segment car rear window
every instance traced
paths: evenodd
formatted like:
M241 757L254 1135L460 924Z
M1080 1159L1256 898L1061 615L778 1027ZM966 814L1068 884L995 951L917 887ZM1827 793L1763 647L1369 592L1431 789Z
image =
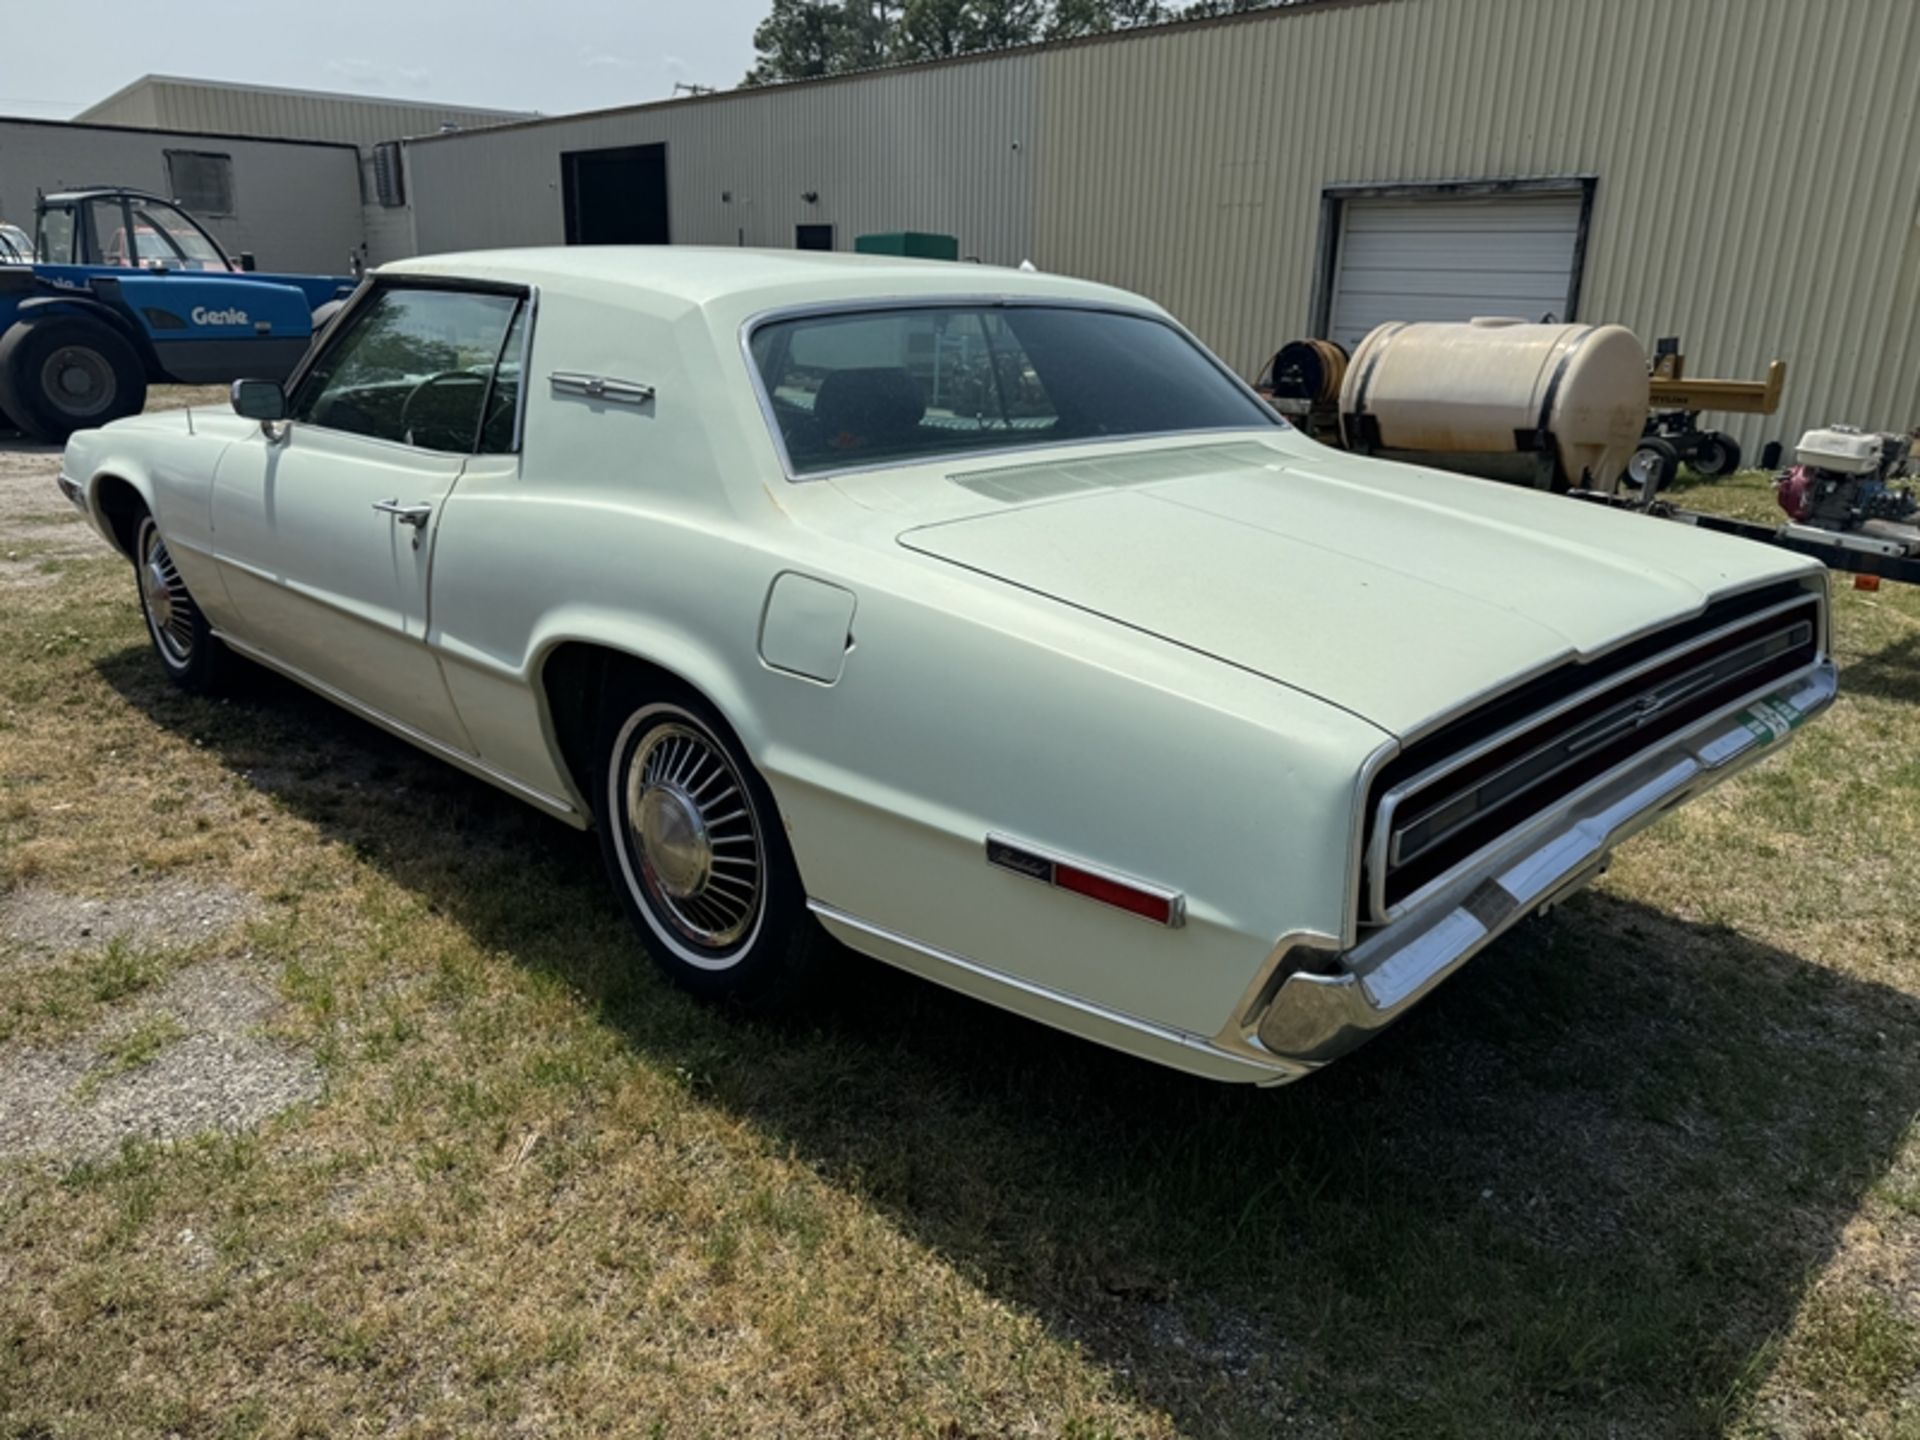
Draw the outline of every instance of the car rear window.
M1078 307L988 304L855 310L769 321L752 332L750 348L780 440L795 476L983 451L1139 436L1280 425L1278 417L1175 328L1148 316Z

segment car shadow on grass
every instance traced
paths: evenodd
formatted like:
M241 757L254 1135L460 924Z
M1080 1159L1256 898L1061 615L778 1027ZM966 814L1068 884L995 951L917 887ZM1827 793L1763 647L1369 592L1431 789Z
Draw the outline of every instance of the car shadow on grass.
M809 1010L778 1024L699 1008L672 993L616 935L623 922L599 875L594 843L282 682L262 676L235 705L207 705L166 689L143 650L128 649L101 664L107 682L162 725L192 735L255 785L464 927L476 942L568 982L642 1058L689 1075L707 1101L743 1116L1005 1302L1032 1312L1189 1432L1438 1433L1716 1433L1757 1379L1864 1193L1885 1173L1920 1102L1920 1002L1718 928L1691 924L1603 890L1509 936L1398 1027L1321 1076L1274 1093L1209 1085L1104 1051L852 956Z
M1846 693L1920 705L1920 631L1907 635L1845 666L1841 671L1840 684Z

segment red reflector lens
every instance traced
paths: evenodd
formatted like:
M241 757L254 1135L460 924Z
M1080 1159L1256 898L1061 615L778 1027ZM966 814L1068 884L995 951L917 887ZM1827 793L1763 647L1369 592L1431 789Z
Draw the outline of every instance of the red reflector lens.
M1058 887L1164 925L1171 925L1173 918L1173 902L1169 897L1144 891L1104 877L1092 874L1062 863L1056 863L1054 870L1054 883Z
M1853 581L1854 588L1861 591L1876 592L1880 589L1880 579L1879 575L1861 574L1856 574Z

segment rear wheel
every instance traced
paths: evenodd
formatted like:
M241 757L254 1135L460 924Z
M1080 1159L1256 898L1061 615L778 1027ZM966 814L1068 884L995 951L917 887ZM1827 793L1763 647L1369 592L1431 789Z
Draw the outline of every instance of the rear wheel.
M1713 480L1732 474L1740 468L1742 455L1738 444L1732 437L1721 432L1709 432L1700 441L1690 462L1691 468L1704 479Z
M224 673L227 653L190 593L151 515L141 514L135 536L135 573L142 610L154 648L170 680L184 689L199 694L216 688Z
M146 398L146 376L139 357L129 342L102 322L68 315L19 321L0 338L0 405L30 436L50 442L64 441L74 430L97 427L143 410Z
M594 809L608 874L653 961L677 984L703 998L735 1001L770 1010L797 997L812 974L822 937L806 907L804 894L771 794L722 722L690 694L631 695L607 706L602 720Z

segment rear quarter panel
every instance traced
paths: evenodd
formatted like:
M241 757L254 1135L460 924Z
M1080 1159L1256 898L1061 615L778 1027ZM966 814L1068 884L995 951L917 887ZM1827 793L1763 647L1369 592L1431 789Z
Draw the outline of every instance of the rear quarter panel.
M626 316L618 329L576 313L564 297L544 295L531 362L523 462L472 467L446 508L436 542L431 637L481 758L534 786L566 790L541 705L539 665L558 643L585 639L650 660L685 679L719 709L773 789L809 896L867 923L1047 989L1197 1037L1218 1033L1277 940L1293 931L1339 938L1350 923L1359 770L1387 737L1358 718L1238 670L854 533L874 518L828 485L790 484L779 476L759 414L735 408L743 376L697 315ZM769 588L784 571L811 575L855 594L852 645L833 685L767 667L757 645ZM987 865L989 831L1184 893L1188 923L1170 930ZM560 369L653 384L657 399L640 408L555 396L545 378Z

